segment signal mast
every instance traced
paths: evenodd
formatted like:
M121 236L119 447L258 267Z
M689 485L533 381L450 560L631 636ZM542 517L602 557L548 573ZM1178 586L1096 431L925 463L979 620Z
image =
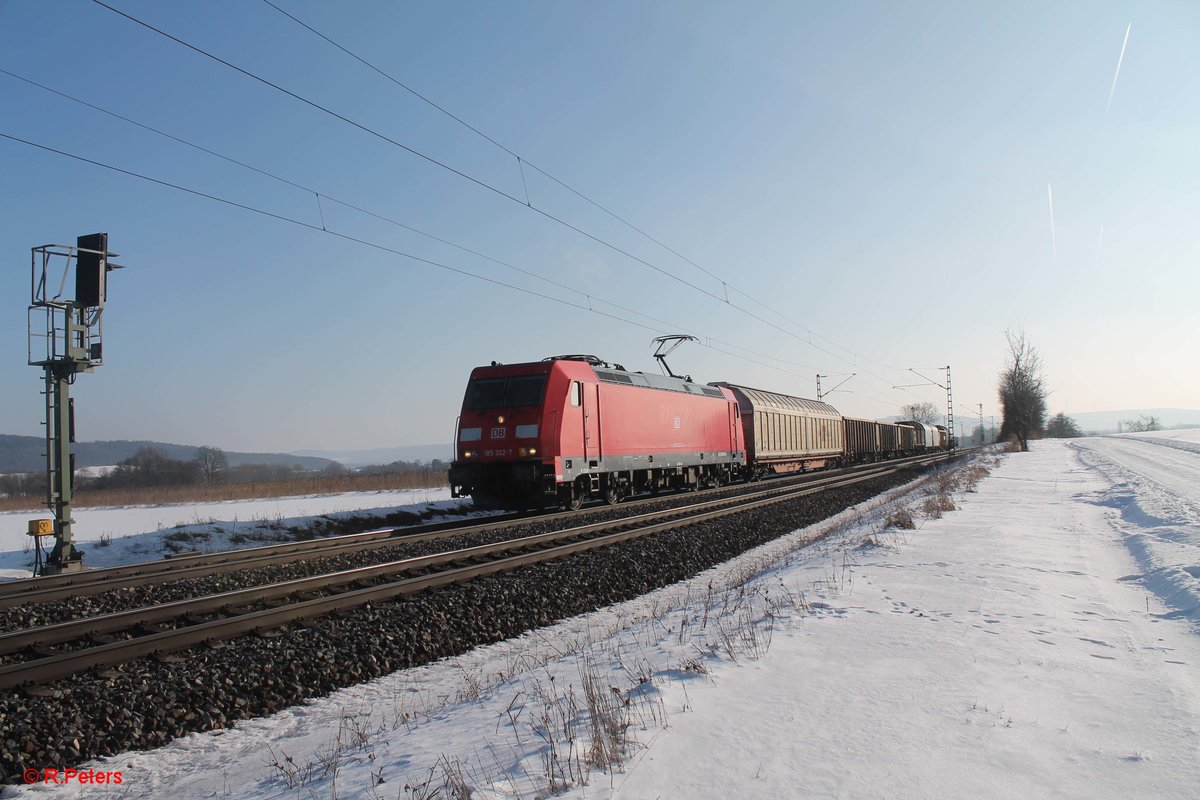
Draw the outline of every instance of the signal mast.
M47 574L83 569L83 552L74 546L71 511L74 466L70 445L75 441L74 402L68 390L79 374L92 371L103 362L102 320L107 287L107 272L121 267L109 260L118 254L108 252L106 232L77 237L77 245L43 245L31 249L31 304L28 309L28 364L44 369L45 390L46 464L48 481L46 503L55 515L53 520L31 520L28 533L35 538L35 574ZM40 537L53 535L54 545L43 566ZM74 276L74 298L64 297L73 270Z

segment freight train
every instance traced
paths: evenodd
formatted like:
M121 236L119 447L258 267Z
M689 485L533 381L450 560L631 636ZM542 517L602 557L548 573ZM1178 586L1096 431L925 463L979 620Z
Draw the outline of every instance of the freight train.
M845 417L827 403L722 382L702 385L685 378L630 371L590 355L563 355L527 363L478 367L471 372L455 434L455 456L448 475L453 497L471 496L478 507L529 508L556 505L576 510L589 497L616 503L628 495L675 489L692 490L771 475L822 469L951 449L955 443L945 427L912 422L888 423Z

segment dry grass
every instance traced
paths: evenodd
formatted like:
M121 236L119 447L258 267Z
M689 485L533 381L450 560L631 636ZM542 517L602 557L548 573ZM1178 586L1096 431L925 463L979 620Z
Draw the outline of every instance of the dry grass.
M352 492L439 488L447 486L447 475L443 472L426 471L388 474L330 476L314 475L273 482L258 482L218 485L198 485L76 492L73 507L125 506L227 501ZM42 511L45 507L42 496L0 497L0 511Z
M916 523L912 513L906 506L893 511L887 515L884 521L884 526L885 530L889 528L912 530L916 528Z
M956 510L956 506L948 494L943 493L939 493L926 498L922 506L922 511L928 518L935 519L940 519L945 512Z

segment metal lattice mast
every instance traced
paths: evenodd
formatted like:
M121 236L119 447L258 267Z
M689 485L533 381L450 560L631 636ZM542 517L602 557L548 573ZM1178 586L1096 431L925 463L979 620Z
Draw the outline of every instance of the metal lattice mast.
M954 427L953 404L951 377L951 367L947 364L946 369L947 411L947 432L950 439L951 450L956 442L954 435Z

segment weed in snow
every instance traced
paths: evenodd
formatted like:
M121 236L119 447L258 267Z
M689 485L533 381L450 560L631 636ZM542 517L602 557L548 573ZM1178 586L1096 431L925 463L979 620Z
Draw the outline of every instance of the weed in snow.
M326 782L329 796L336 796L336 777L348 759L373 759L375 734L388 729L414 731L432 720L436 710L463 704L483 704L501 688L511 700L499 702L494 734L500 741L483 743L491 763L477 752L467 768L458 757L444 754L418 777L408 777L397 798L470 798L473 785L507 797L544 796L587 784L596 773L612 776L639 746L632 733L667 725L662 686L675 679L684 687L684 711L691 707L685 684L692 679L708 679L717 662L734 663L765 657L779 626L792 625L815 611L804 591L785 585L773 571L800 558L829 564L813 589L828 594L846 594L853 589L854 555L868 548L905 544L904 531L917 529L916 516L904 501L923 491L922 509L929 518L954 509L953 492L971 492L999 459L988 455L957 469L944 470L864 504L827 523L767 545L696 582L665 589L598 622L563 623L550 639L542 630L458 658L459 690L434 696L411 689L394 695L391 712L375 725L370 718L344 718L334 742L307 765L272 751L278 776L288 788L305 787L316 797L318 780ZM1008 728L1013 722L1001 709L997 723ZM501 658L501 668L482 666L490 659ZM382 784L384 768L371 772ZM562 668L574 661L575 676Z

